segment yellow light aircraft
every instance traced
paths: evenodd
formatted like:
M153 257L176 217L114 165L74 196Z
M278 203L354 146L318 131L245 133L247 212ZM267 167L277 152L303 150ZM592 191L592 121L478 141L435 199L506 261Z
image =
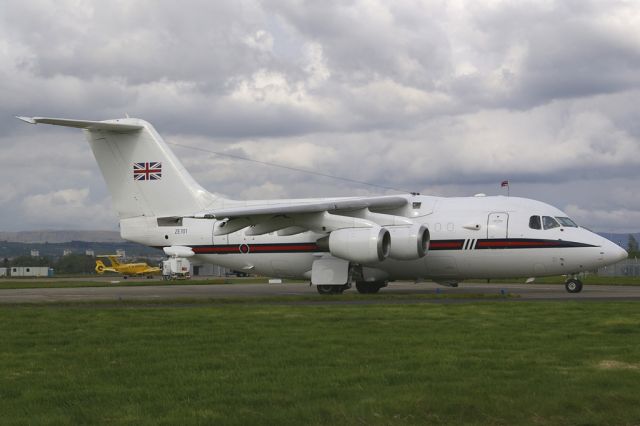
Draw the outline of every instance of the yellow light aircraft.
M126 278L129 276L139 276L146 275L148 278L155 274L160 274L161 270L159 267L152 267L145 263L120 263L118 259L123 256L117 255L103 255L95 257L102 258L108 258L112 266L106 266L102 260L96 260L96 265L95 270L98 274L102 274L105 272L113 272L122 274Z

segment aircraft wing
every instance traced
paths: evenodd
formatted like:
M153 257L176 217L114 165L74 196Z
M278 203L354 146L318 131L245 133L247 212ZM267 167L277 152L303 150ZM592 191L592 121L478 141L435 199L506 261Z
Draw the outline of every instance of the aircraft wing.
M290 215L310 213L338 211L339 210L354 210L368 208L378 209L401 207L407 204L407 198L398 196L386 196L384 197L368 197L327 200L293 203L278 203L227 208L216 209L198 213L194 216L198 218L206 218L229 219L243 217L263 215Z
M292 235L310 230L321 233L343 228L360 227L371 227L377 225L407 225L413 223L405 217L380 213L378 212L406 206L409 201L407 196L381 196L377 197L362 197L310 200L294 200L286 202L266 202L262 204L256 204L226 207L199 212L191 217L198 218L219 220L214 231L214 235L225 235L248 227L245 235L259 235L276 231L281 235Z

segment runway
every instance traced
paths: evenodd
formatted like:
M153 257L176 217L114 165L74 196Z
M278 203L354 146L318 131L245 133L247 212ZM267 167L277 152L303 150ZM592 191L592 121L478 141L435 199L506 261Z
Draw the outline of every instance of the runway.
M186 300L206 301L210 299L231 298L260 298L268 302L270 297L279 302L297 303L321 302L340 302L340 295L322 296L317 293L315 288L305 284L243 284L191 285L178 284L174 285L118 287L44 288L30 289L0 289L0 304L79 302ZM424 303L456 303L474 301L566 301L627 300L640 301L640 286L616 286L586 285L581 293L571 294L566 292L563 285L529 284L491 284L463 283L457 288L444 287L431 283L400 282L391 284L377 295L363 295L362 299L345 298L344 303ZM480 295L476 298L447 298L446 295L465 295ZM290 302L286 302L286 296L307 296L302 301L298 298L292 297ZM349 289L344 294L357 294L356 289ZM427 298L422 295L443 295L439 298ZM402 298L385 298L384 295L403 296ZM504 295L511 295L515 297L499 297Z

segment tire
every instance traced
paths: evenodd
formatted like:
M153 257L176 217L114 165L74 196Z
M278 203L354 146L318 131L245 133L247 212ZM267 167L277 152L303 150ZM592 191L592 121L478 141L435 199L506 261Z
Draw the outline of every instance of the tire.
M581 281L577 279L570 279L565 282L565 287L568 293L577 293L581 292L583 285Z
M384 286L384 283L376 282L368 282L360 281L356 283L356 288L359 293L364 294L373 294L378 293L380 289Z
M334 294L341 294L346 290L350 288L350 285L348 284L344 284L346 285L337 286L333 286L334 288Z
M336 287L337 286L329 285L317 285L316 288L319 294L323 295L327 295L334 294L334 287Z
M350 287L348 283L344 285L318 285L316 286L318 293L324 295L337 294L341 294Z

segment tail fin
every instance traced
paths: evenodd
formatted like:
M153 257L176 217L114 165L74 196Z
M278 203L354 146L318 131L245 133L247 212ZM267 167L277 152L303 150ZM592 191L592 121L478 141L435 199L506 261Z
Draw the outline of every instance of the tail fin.
M91 121L35 117L37 118L16 117L31 124L40 123L85 129L86 136L103 175L112 198L114 207L121 219L142 216L156 216L160 217L188 215L205 209L214 203L215 197L196 183L150 123L143 120L130 118L104 121Z

